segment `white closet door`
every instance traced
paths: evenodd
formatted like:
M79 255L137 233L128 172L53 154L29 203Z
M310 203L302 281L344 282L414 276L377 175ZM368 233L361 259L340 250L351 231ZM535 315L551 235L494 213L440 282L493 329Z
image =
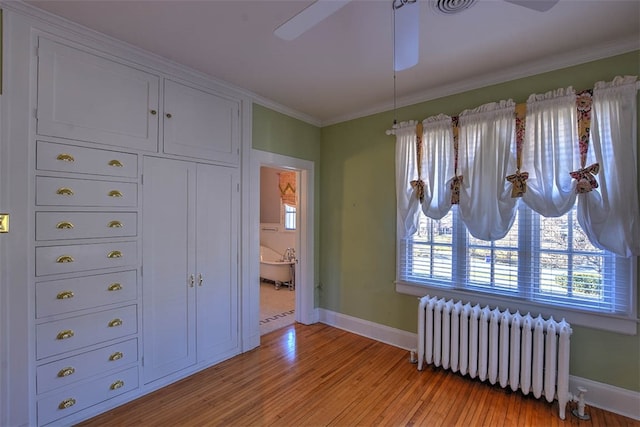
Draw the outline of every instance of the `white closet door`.
M37 130L38 134L153 151L158 151L158 121L159 77L131 67L102 56L68 46L40 37L38 51L38 93Z
M202 283L198 281L197 310L198 314L197 329L197 351L199 360L223 358L239 353L238 340L238 253L237 249L239 209L238 171L234 168L198 164L197 171L197 272L202 275Z
M143 300L144 380L147 383L194 364L196 360L195 322L196 310L195 304L196 288L190 279L195 270L195 165L187 162L146 157L144 161L143 210Z

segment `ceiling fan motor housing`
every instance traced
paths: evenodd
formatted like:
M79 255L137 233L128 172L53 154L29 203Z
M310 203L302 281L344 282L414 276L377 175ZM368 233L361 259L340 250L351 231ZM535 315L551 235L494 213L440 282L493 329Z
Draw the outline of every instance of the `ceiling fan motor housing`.
M434 9L440 13L449 14L454 14L462 11L470 7L475 4L478 0L433 0L431 3Z

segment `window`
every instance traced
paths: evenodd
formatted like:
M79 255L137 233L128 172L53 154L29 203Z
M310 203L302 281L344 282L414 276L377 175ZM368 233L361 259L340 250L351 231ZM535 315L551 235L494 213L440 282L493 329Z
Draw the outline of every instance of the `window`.
M571 307L580 310L624 315L628 309L629 301L623 297L631 281L630 273L631 260L594 247L576 221L576 208L557 218L544 218L521 203L514 224L504 238L494 241L485 241L475 238L469 234L455 206L443 219L433 220L420 213L419 228L415 235L401 241L399 261L399 281L425 285L434 288L449 288L510 297L564 308Z
M414 295L433 295L563 318L573 323L633 334L637 333L636 278L637 257L640 253L640 218L637 182L636 148L637 134L637 76L625 76L608 83L598 82L593 90L576 93L571 87L530 96L526 104L516 104L511 100L486 104L453 117L442 114L417 122L404 122L394 128L396 139L397 261L397 291Z
M284 224L285 230L296 230L296 207L285 203L283 204L284 210Z

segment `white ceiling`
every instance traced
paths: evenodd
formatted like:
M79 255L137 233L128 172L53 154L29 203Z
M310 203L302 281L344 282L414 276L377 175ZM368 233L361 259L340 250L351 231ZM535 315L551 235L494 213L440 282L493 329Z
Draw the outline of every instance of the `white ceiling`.
M375 112L387 110L393 106L392 15L391 0L355 0L293 41L281 40L272 33L276 28L310 4L313 0L158 1L44 0L27 3L182 64L258 95L266 103L280 104L297 116L315 124L329 124ZM396 73L398 106L541 72L640 48L640 0L560 0L549 12L538 12L500 0L481 0L471 7L455 15L446 15L436 11L428 0L419 0L420 18L420 61L416 67Z

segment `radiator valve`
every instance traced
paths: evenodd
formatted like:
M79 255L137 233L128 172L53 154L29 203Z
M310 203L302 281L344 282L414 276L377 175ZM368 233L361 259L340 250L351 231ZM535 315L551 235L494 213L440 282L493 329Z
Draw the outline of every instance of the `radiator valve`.
M589 420L590 416L585 413L585 400L584 396L587 391L587 389L583 387L578 387L579 392L577 398L577 403L578 403L577 407L572 410L573 415L582 420Z
M419 363L418 362L416 354L416 350L415 349L410 351L410 363L415 364Z

